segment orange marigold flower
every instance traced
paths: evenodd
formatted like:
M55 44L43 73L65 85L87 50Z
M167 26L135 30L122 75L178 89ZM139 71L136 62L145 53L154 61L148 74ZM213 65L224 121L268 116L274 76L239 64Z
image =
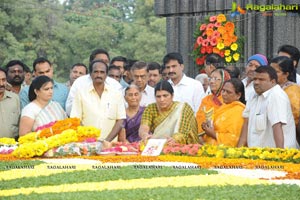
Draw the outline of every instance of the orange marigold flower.
M213 48L213 53L219 54L220 52L220 50L216 47Z
M234 30L235 26L234 23L227 21L229 22L225 22L227 23L223 26L228 30Z
M208 36L212 36L214 32L212 28L208 28L207 30L206 28L206 35Z
M233 43L237 41L237 39L238 39L236 35L233 35L231 38L231 39Z
M224 45L225 47L229 47L232 43L231 38L226 39L228 40L224 40Z
M224 26L220 26L220 28L219 26L217 30L220 34L224 34L226 31L226 30Z

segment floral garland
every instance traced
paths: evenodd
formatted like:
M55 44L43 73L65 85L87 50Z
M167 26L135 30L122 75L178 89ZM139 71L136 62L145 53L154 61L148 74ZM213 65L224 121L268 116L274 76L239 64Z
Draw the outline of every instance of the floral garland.
M0 138L0 146L3 145L15 145L16 143L15 139L13 138L9 138L3 137L5 138Z
M220 14L216 16L211 16L207 18L204 24L199 23L195 32L194 31L194 36L195 40L194 47L192 54L196 63L199 67L203 67L206 58L208 54L214 53L218 54L222 57L225 57L225 64L235 63L239 61L241 57L243 43L242 39L237 37L236 32L235 24L232 22L227 20L225 14Z
M221 145L220 146L212 145L205 145L201 146L197 144L190 144L186 145L180 144L169 145L165 146L163 150L163 154L196 156L205 157L223 158L240 159L242 158L256 160L262 160L282 162L287 162L300 163L300 150L296 149L267 148L253 148L243 147L239 148L229 147Z
M46 137L44 138L50 137L54 135L62 133L64 130L71 129L76 130L77 128L80 124L80 119L78 118L66 118L66 119L54 122L52 122L41 127L38 127L37 130L41 130L40 134L39 132L39 137L42 138Z
M19 138L20 146L13 151L13 156L20 158L30 158L36 156L41 156L50 149L64 145L69 143L74 142L82 141L88 138L99 138L101 131L94 127L77 126L76 130L70 129L63 130L60 134L55 134L51 136L47 137L40 137L40 132L33 132ZM69 127L68 125L64 128Z

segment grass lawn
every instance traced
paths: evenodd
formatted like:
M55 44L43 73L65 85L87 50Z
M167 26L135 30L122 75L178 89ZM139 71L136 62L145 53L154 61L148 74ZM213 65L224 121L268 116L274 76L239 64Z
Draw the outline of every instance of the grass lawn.
M277 185L268 183L266 180L256 180L219 174L216 171L204 169L177 169L170 167L161 167L154 169L138 169L133 166L122 167L117 169L93 169L90 165L87 169L65 170L58 171L55 169L49 169L48 166L53 164L46 164L40 161L11 161L9 162L0 162L0 199L95 199L299 199L300 187L296 185ZM36 169L13 169L17 166L34 166ZM42 174L37 176L35 174Z

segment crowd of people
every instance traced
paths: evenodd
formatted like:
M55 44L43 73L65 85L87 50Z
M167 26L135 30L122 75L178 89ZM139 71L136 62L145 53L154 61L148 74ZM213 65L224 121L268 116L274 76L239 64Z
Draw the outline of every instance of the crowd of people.
M34 60L32 74L29 67L20 60L9 61L0 71L0 137L17 138L37 130L49 123L69 117L79 118L83 126L94 126L101 130L100 140L111 141L131 142L145 141L151 138L165 138L168 143L225 145L235 147L245 146L258 147L299 148L300 138L300 77L296 72L300 56L299 48L289 45L282 45L278 50L276 56L269 60L263 54L256 54L249 57L245 67L245 76L241 75L240 68L233 65L225 66L224 58L217 54L212 53L207 56L205 62L205 73L198 74L195 79L187 76L184 72L185 65L181 54L177 52L167 53L162 60L162 64L128 59L122 56L118 56L111 59L108 52L103 49L96 49L90 54L88 67L82 63L77 63L71 66L69 80L65 83L59 83L52 79L54 72L52 63L46 58L40 57Z

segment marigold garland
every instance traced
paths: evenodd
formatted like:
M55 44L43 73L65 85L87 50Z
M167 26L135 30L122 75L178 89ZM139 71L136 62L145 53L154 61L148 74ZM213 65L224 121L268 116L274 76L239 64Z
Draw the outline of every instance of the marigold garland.
M100 130L94 127L77 126L75 131L72 127L72 129L63 130L62 133L53 135L49 137L39 137L39 133L33 132L24 136L20 137L20 146L16 149L14 150L13 155L19 158L30 158L36 156L40 156L50 149L64 145L69 143L74 142L82 141L88 138L98 138L100 135Z
M47 128L42 129L40 133L39 132L39 137L42 138L47 138L52 136L58 134L62 133L64 130L71 129L76 130L77 128L80 124L80 119L78 118L66 118L66 119L58 121L52 124L52 121L51 123L52 125L48 127L46 124L46 126Z
M14 138L10 138L5 137L1 138L0 139L0 145L12 145L16 144L16 142Z
M194 58L196 63L199 67L203 67L205 60L207 55L213 53L219 54L220 56L225 58L225 62L226 64L239 62L242 54L243 39L237 37L236 32L235 24L232 22L227 20L226 16L223 14L218 14L220 15L207 17L204 23L199 23L194 33L195 42L194 47L192 54Z

